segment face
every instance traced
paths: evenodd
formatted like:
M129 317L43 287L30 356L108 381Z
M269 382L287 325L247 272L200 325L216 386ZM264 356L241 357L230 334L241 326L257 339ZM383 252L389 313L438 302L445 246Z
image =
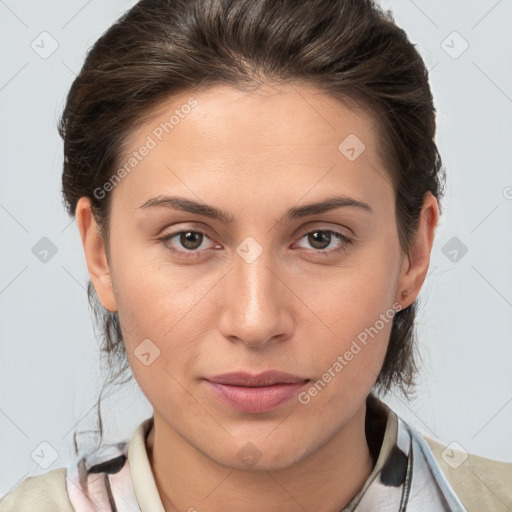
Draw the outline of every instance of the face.
M117 180L103 189L111 194L109 274L92 277L104 307L118 311L128 357L137 382L153 407L156 419L211 459L230 467L242 467L240 449L257 451L261 467L282 468L311 454L352 421L373 386L383 362L400 291L408 276L398 241L393 189L378 152L375 121L361 111L351 110L326 94L307 88L272 89L268 87L245 93L224 85L203 91L184 93L161 105L153 118L131 134ZM255 389L211 383L219 375L238 371L255 375L271 369L294 375L296 382ZM91 248L87 265L94 266Z

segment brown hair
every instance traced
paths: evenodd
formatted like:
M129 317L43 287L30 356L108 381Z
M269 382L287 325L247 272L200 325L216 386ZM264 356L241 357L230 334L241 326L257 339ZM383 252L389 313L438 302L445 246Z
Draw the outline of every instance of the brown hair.
M120 163L129 134L152 114L161 102L178 93L225 84L247 89L269 82L280 84L306 84L328 93L348 105L356 105L377 119L380 153L396 194L396 218L401 248L407 253L417 227L425 193L430 191L438 200L443 196L444 171L435 141L435 109L424 62L404 31L394 24L393 16L368 0L141 0L110 27L88 51L83 67L71 86L59 125L59 132L64 141L64 161L62 190L67 210L73 217L79 197L90 198L94 216L104 237L108 256L110 195L100 199L93 192L107 182ZM413 390L416 371L414 321L417 307L415 303L395 314L387 354L374 388L385 393L396 385L407 398ZM129 368L117 313L112 313L103 308L89 279L88 296L103 338L101 350L106 356L110 374L101 391L97 405L100 442L103 433L100 403L105 385L114 383Z

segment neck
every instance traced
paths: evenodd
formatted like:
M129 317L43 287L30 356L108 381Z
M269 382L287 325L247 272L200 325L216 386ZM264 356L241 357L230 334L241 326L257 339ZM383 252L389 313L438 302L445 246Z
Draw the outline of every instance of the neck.
M361 407L348 423L322 446L305 458L283 469L265 471L259 470L241 470L220 465L192 446L155 414L154 424L146 440L148 456L155 477L155 481L166 512L192 511L224 512L227 508L241 512L294 512L301 510L320 512L338 512L350 502L364 484L374 465L365 437L365 425L366 403Z

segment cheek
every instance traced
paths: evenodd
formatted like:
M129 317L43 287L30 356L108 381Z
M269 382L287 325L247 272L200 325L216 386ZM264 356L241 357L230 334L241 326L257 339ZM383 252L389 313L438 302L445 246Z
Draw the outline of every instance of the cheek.
M318 362L315 369L323 374L330 368L338 375L344 375L337 381L345 387L350 382L351 386L357 382L366 382L372 384L377 377L383 362L389 341L395 311L392 307L395 301L396 263L398 256L395 248L389 247L385 248L375 246L362 254L356 265L347 266L332 279L322 293L308 293L303 299L317 315L316 323L318 327L312 326L321 342L310 348L311 358Z
M374 297L368 296L365 301L361 299L359 308L359 300L337 301L341 307L327 320L335 335L325 336L317 348L308 347L309 359L314 362L313 372L316 377L301 399L303 404L311 401L315 408L325 411L349 410L356 407L370 391L377 379L385 357L392 325L394 310L390 307L383 307L384 301L379 301Z
M201 340L207 330L207 321L215 316L208 308L213 306L203 297L206 291L216 283L207 279L195 278L182 269L161 261L149 261L147 256L139 258L133 253L120 261L114 274L116 298L124 342L131 367L137 380L142 379L147 383L149 378L152 382L170 378L162 368L167 368L177 377L190 371L192 364L197 358L198 344L195 340ZM142 361L154 358L157 355L148 372ZM154 372L158 370L165 373L157 377Z
M345 303L338 301L338 309L326 320L335 334L325 338L321 350L314 350L315 356L321 363L318 367L324 373L337 362L336 373L342 372L351 382L375 378L376 380L386 352L391 330L394 312L390 304L383 300L377 300L373 295L363 298L354 299Z
M124 274L118 283L118 313L128 361L135 379L143 393L153 405L180 395L181 389L178 383L183 382L192 374L194 363L197 359L197 344L192 340L199 339L196 322L191 321L194 315L187 314L191 307L184 298L183 293L177 293L175 286L164 279L158 279L158 270L149 266L139 267L136 272Z

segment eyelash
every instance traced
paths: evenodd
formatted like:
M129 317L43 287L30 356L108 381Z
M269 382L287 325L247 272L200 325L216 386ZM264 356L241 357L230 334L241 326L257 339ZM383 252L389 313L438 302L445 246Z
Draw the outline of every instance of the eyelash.
M337 231L325 229L314 229L303 234L299 240L300 240L309 235L315 233L331 233L334 237L343 242L339 248L330 250L316 249L309 250L308 252L314 254L314 255L329 256L347 251L353 243L354 240ZM163 236L158 239L160 241L175 254L186 257L200 257L202 252L195 250L185 250L183 251L170 248L168 242L173 238L184 233L192 233L199 234L211 240L205 232L200 230L180 230Z

